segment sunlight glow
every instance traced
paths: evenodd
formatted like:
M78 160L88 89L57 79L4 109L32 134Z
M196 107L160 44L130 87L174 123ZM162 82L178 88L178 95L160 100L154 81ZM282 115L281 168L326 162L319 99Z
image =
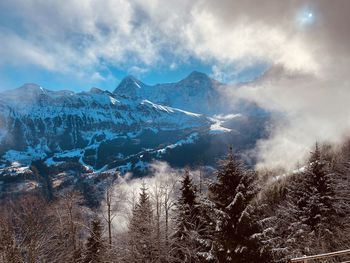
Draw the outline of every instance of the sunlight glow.
M302 9L297 15L297 21L298 25L304 27L309 26L313 24L315 20L315 16L313 12L311 10L307 9Z

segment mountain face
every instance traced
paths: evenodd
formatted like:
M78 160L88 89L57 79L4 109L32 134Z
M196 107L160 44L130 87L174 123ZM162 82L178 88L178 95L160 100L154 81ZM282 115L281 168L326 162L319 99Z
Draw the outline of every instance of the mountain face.
M227 102L221 94L220 91L221 83L208 77L206 74L198 72L192 72L189 76L179 82L173 83L159 84L152 86L146 85L135 78L131 76L125 78L114 91L113 93L119 96L136 99L146 99L164 105L168 105L176 108L180 108L188 111L211 115L222 113L227 109Z
M68 163L77 163L89 170L104 170L115 168L121 171L137 170L141 172L146 170L149 163L156 159L165 160L178 167L199 162L212 163L227 150L228 144L234 144L237 150L248 150L254 146L256 140L264 136L265 124L268 118L258 110L248 111L246 106L242 111L215 117L211 115L218 113L228 113L220 110L222 98L219 91L221 84L202 73L195 72L177 83L161 84L153 86L146 85L133 77L126 77L119 85L113 93L94 88L87 92L75 93L71 91L51 91L34 84L26 84L19 88L0 93L0 167L26 166L36 159L43 159L47 165L56 166Z

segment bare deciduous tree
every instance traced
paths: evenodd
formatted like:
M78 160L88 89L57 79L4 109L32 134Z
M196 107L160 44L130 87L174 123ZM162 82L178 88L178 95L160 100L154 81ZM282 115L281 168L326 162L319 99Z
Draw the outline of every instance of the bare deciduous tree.
M111 183L111 184L107 186L105 194L104 199L101 206L102 210L102 215L107 224L108 236L108 243L110 247L112 244L112 240L113 234L112 236L113 221L119 212L121 214L125 212L124 205L126 201L126 194L122 187L120 187L120 185L117 180L112 182Z

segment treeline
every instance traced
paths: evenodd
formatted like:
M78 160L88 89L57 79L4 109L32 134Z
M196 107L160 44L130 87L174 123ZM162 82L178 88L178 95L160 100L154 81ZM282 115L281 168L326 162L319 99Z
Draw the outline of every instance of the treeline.
M138 192L126 192L119 182L111 182L104 193L103 199L98 208L89 208L85 205L81 193L72 189L63 191L47 198L32 194L25 195L9 200L4 200L0 209L0 262L143 262L230 262L241 263L287 262L294 257L328 252L349 248L350 240L350 143L346 143L341 149L334 150L330 147L316 145L304 167L299 167L293 174L282 174L270 171L259 172L247 169L231 151L220 163L214 178L207 179L194 177L189 171L185 171L181 178L169 177L158 181L153 185L142 183Z

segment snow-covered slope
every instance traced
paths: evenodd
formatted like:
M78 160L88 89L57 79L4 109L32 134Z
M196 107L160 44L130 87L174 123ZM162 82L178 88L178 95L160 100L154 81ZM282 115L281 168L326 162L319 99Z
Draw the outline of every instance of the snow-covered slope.
M213 122L204 116L178 109L157 104L147 100L134 100L130 98L118 97L114 94L94 88L88 92L76 93L69 91L51 91L34 84L27 84L17 89L1 93L0 98L0 153L3 157L3 161L17 161L30 160L38 157L42 158L55 153L90 148L96 150L100 144L96 142L98 135L103 137L102 141L120 138L133 138L148 130L154 134L164 131L183 131L201 129L208 129Z
M233 145L237 151L246 151L254 147L256 141L266 135L265 129L268 116L264 111L248 102L241 102L234 108L226 106L233 104L221 95L222 84L199 72L194 72L179 82L149 86L132 77L126 77L119 85L113 93L94 88L86 92L76 93L68 90L52 91L35 84L26 84L19 88L0 93L0 169L28 166L32 160L43 159L49 165L63 165L65 171L67 164L79 165L89 170L99 171L114 168L124 171L137 169L142 170L155 159L167 161L172 165L181 167L202 162L215 165L216 159L226 153L227 145Z
M50 91L36 85L30 84L9 92L1 93L0 104L2 108L1 114L5 117L20 118L30 117L32 119L40 119L44 120L57 118L63 120L63 127L69 116L74 116L72 125L82 125L95 126L106 125L123 131L127 130L131 131L148 127L166 129L182 129L200 126L208 124L208 119L200 114L195 114L178 109L160 105L151 102L147 100L134 100L126 98L117 98L113 93L92 88L89 92L75 93L68 91ZM59 125L52 120L51 126L44 128L59 128ZM5 119L3 126L7 124Z

